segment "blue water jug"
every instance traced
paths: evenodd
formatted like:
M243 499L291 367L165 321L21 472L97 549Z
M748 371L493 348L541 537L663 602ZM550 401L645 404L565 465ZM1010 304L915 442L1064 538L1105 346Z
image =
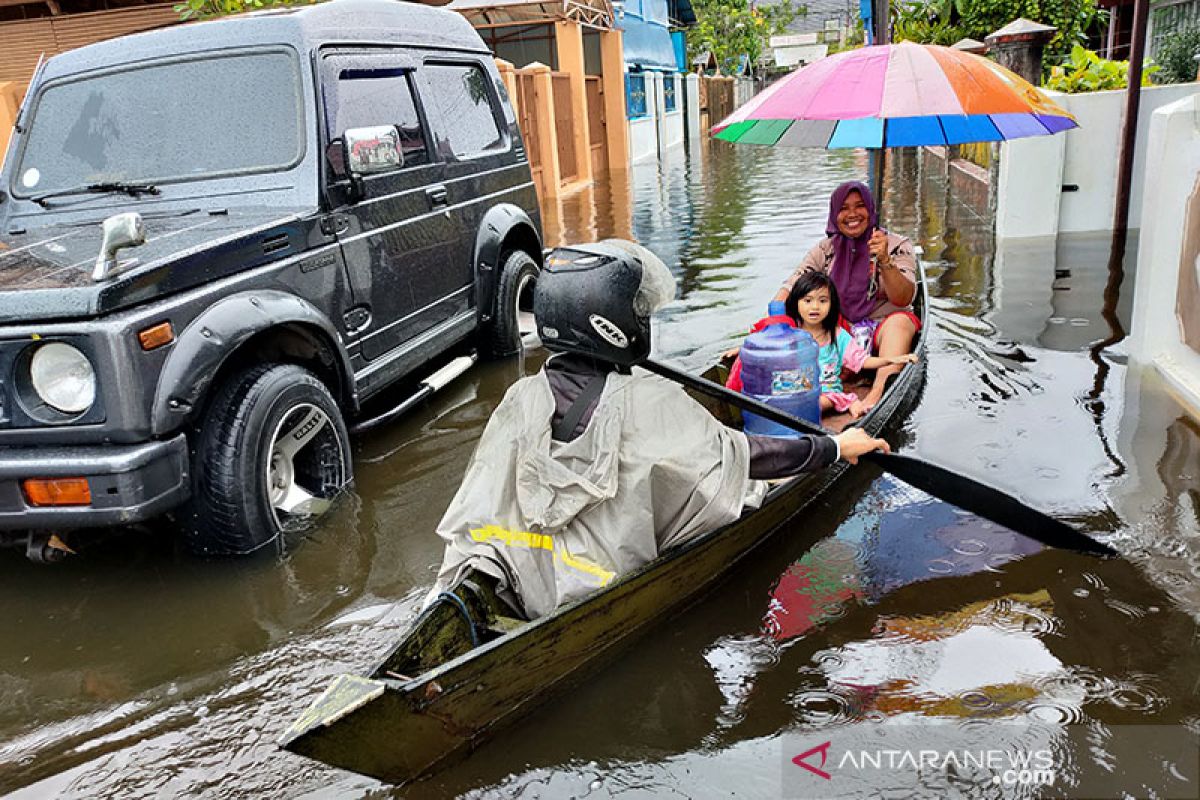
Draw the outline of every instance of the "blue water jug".
M784 412L817 424L820 420L820 392L818 346L812 336L781 321L748 336L741 350L743 392ZM748 412L743 414L745 432L749 434L791 437L800 435L795 431ZM768 315L781 318L785 313L784 304L778 300L769 305Z

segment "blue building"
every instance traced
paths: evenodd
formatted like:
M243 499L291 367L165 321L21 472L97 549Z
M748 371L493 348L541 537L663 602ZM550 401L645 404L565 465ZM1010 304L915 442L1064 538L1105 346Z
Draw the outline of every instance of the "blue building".
M618 0L614 5L616 28L622 31L626 77L627 114L629 119L631 160L636 161L684 142L684 103L681 73L687 73L685 33L683 29L694 24L696 20L690 0Z

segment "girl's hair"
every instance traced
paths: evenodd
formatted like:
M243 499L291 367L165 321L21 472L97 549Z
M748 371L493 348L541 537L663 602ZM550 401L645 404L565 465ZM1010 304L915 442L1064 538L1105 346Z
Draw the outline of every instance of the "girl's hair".
M813 270L804 273L797 279L785 303L785 313L793 319L800 320L800 315L798 309L798 301L808 294L820 288L828 288L830 296L830 305L829 312L822 322L822 327L832 336L832 341L836 343L837 339L836 333L841 315L839 297L835 286L826 272Z

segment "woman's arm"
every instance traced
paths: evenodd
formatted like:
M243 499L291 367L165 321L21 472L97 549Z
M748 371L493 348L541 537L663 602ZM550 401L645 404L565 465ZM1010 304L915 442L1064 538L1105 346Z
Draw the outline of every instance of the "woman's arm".
M868 356L862 363L862 368L869 369L878 369L890 365L901 365L909 363L917 363L918 357L914 352L901 355L892 357L882 357Z
M912 303L916 289L916 259L909 239L898 237L900 241L893 246L889 242L889 234L878 228L872 236L869 245L872 254L875 258L884 290L890 302L899 307L906 307Z

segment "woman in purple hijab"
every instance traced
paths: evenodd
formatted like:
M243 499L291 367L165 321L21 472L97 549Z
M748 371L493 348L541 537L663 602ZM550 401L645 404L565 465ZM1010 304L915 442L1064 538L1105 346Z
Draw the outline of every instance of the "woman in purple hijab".
M796 270L781 287L775 299L786 300L799 276L808 270L820 270L829 274L837 290L843 316L842 325L850 331L864 348L884 358L909 353L920 323L911 306L916 291L916 259L909 239L880 229L874 201L868 187L856 180L839 185L832 194L825 238L810 250ZM878 369L871 390L862 402L867 410L881 399L888 378L902 369L900 364Z

